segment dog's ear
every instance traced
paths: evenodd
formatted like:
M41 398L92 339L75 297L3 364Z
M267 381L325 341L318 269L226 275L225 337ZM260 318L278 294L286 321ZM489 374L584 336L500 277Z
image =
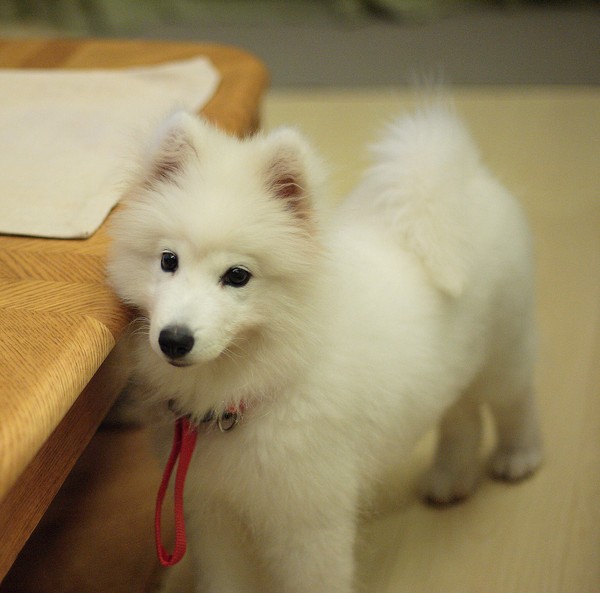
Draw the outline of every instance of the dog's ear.
M284 201L288 209L295 213L299 218L306 219L311 218L312 206L312 198L315 182L314 178L320 168L312 151L302 136L294 130L289 128L281 128L267 137L266 157L264 173L268 190L276 198Z
M192 137L193 131L198 122L191 114L181 111L173 114L159 127L149 148L144 165L144 186L151 188L158 183L175 183L178 175L182 172L186 164L196 153Z

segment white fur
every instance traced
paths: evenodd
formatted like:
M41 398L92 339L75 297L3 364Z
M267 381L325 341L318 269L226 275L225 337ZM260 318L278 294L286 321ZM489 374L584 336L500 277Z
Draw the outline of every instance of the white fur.
M164 404L171 399L178 410L198 420L208 411L244 401L248 406L241 424L226 434L202 426L186 487L189 551L183 564L171 570L165 591L181 593L349 593L354 590L353 550L360 505L392 456L406 454L426 430L441 420L440 443L433 468L423 482L426 496L439 503L467 496L476 482L481 402L488 402L498 422L498 447L491 465L497 476L515 480L532 472L540 462L540 442L532 395L534 340L530 237L519 206L484 167L464 127L447 108L431 108L397 121L375 148L375 162L360 185L327 222L318 212L320 176L318 162L302 137L291 129L237 141L186 114L175 115L162 127L137 172L124 211L117 213L109 273L114 288L147 319L135 334L136 378L147 398L162 411L163 423L169 431L174 417ZM157 345L160 330L172 324L188 327L196 340L183 369L171 365ZM254 275L245 287L223 286L219 279L230 266L245 266ZM162 272L159 261L164 248L179 254L179 267L175 273Z

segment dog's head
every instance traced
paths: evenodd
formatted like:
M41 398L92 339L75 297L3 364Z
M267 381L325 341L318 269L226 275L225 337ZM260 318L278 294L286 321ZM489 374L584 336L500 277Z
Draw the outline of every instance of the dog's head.
M113 239L108 270L111 283L124 301L138 308L149 321L149 344L159 358L175 366L189 366L227 356L233 359L243 354L247 345L298 323L297 314L303 306L300 301L311 282L312 269L319 259L316 216L313 203L318 165L306 142L293 130L286 129L241 140L223 134L205 122L185 113L178 113L169 118L159 130L143 158L121 210L114 214Z

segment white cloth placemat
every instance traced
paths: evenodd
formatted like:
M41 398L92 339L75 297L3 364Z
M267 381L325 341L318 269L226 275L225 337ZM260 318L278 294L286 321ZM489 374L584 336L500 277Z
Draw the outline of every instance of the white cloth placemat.
M179 107L193 112L200 110L214 94L220 79L218 72L207 58L199 57L179 62L120 70L0 70L0 233L59 238L84 238L90 236L101 224L120 197L119 182L127 168L126 160L135 134L156 123L162 116Z

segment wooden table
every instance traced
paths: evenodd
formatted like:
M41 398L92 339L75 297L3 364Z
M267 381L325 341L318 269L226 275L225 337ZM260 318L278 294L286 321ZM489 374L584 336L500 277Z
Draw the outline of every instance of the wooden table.
M123 383L107 359L128 320L128 314L104 283L104 264L108 241L105 224L88 240L55 240L0 236L0 582L114 401ZM258 125L258 106L268 78L265 67L254 57L233 48L210 45L135 41L60 40L0 41L0 67L39 68L100 68L152 64L199 55L207 55L220 72L222 80L218 91L203 110L203 115L227 131L241 135L252 132Z

